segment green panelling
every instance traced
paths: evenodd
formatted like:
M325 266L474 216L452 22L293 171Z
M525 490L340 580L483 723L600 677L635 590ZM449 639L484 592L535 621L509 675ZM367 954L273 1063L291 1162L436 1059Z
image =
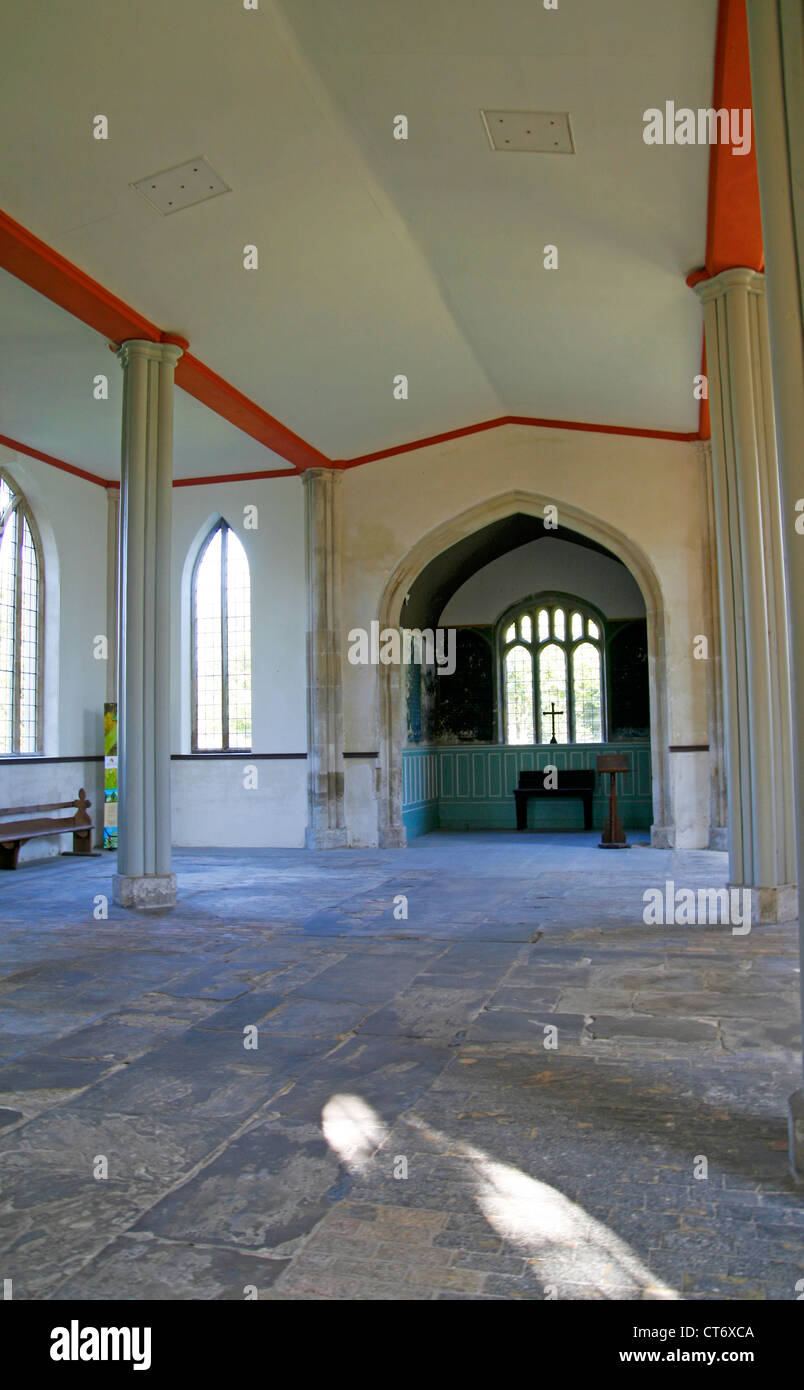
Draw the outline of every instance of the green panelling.
M650 746L648 742L603 744L518 746L494 745L465 745L403 748L403 820L410 838L435 828L516 828L513 793L521 770L536 770L552 762L559 770L593 768L600 753L626 754L630 761L630 772L618 775L617 788L622 819L625 829L649 829L653 820ZM538 799L529 801L528 823L531 828L567 829L583 827L582 802L571 800L550 801ZM605 820L609 777L598 777L593 805L594 828L602 828Z
M438 751L426 748L415 747L403 749L403 821L408 837L412 838L439 827L438 796Z

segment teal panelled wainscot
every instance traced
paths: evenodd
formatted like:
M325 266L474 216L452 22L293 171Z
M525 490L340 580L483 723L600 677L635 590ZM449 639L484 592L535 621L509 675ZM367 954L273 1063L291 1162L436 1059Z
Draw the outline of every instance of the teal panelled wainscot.
M408 839L439 828L439 750L425 747L414 746L403 750L402 764L403 780L403 819Z
M624 828L649 830L653 819L651 758L649 741L596 744L550 745L445 745L433 747L414 746L403 749L403 818L409 839L433 829L516 829L513 792L522 770L539 770L552 763L560 770L595 769L598 755L616 753L629 758L630 771L617 777L617 791ZM528 804L528 827L534 829L583 829L582 801L533 798ZM597 777L593 806L593 825L599 829L604 826L609 777Z

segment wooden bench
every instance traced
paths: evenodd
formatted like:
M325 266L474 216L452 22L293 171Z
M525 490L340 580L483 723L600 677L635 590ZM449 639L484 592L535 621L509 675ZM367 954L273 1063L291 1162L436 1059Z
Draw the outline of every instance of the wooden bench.
M591 770L559 770L554 775L557 785L544 787L545 770L520 772L518 787L513 791L516 807L517 830L525 830L527 826L527 804L530 797L547 798L579 798L583 800L584 820L584 829L592 829L592 805L595 783L595 771Z
M94 827L88 809L91 805L82 787L76 800L62 803L56 803L0 809L0 869L9 870L17 868L20 847L30 839L68 833L73 833L73 854L88 855L92 853L91 833ZM41 813L74 809L74 815L66 818L43 817ZM2 823L8 816L17 818L7 823Z

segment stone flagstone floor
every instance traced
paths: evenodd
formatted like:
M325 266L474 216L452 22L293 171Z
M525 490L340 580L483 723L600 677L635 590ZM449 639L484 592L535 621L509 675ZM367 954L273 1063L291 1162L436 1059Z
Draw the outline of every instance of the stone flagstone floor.
M178 851L175 858L182 900L173 912L151 917L109 907L108 920L95 920L99 895L110 896L113 858L46 860L0 876L0 1278L12 1278L14 1298L145 1299L796 1299L804 1273L804 1191L789 1176L786 1148L786 1098L801 1082L796 928L648 927L641 921L644 888L723 886L725 855L648 849L602 854L593 835L518 835L502 833L425 835L403 851ZM393 914L398 895L407 897L407 918Z

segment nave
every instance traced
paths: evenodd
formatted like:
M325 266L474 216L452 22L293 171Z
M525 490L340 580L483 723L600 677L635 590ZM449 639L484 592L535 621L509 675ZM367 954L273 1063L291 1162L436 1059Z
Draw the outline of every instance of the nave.
M601 854L595 834L433 833L415 838L402 861L396 851L178 851L180 898L172 912L139 918L111 904L107 921L94 918L93 902L109 893L109 862L42 860L12 880L1 941L4 1272L21 1298L233 1299L355 1299L794 1299L804 1221L787 1160L786 1126L777 1099L795 1085L798 1029L795 927L776 926L735 938L729 926L645 926L643 884L724 884L727 859L721 852L655 850L634 841L629 855ZM106 1180L86 1183L99 1155L109 1163Z

